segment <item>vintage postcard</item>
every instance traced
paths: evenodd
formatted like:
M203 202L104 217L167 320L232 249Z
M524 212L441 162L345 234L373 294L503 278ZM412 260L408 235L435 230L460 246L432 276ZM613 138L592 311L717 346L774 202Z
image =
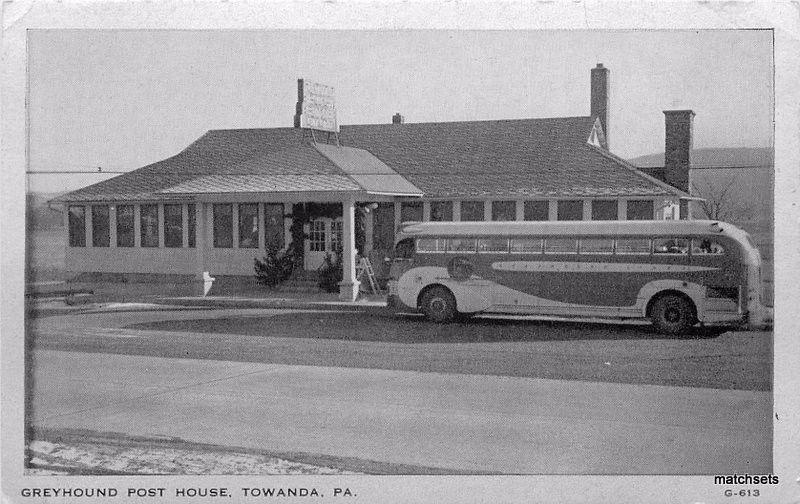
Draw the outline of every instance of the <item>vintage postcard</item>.
M354 3L90 4L9 2L4 7L3 177L8 181L3 203L3 502L561 502L800 502L797 430L797 268L797 9L790 4L550 4Z

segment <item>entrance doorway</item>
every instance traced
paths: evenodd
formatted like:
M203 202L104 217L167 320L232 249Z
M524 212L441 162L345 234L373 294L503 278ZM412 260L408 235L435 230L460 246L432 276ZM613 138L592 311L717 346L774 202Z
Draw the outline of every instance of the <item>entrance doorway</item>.
M305 241L304 264L304 270L316 270L324 264L325 256L329 254L333 256L341 251L341 247L343 242L343 223L341 218L332 219L330 218L316 218L309 221L307 233L309 238Z

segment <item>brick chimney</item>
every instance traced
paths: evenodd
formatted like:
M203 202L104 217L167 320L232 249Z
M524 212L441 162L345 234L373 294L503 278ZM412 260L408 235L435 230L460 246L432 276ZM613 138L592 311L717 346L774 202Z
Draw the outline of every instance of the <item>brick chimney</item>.
M398 111L392 118L392 124L403 124L404 122L404 118Z
M591 69L591 82L590 113L591 117L600 119L605 137L606 148L608 148L610 135L608 111L609 107L609 96L610 74L609 69L605 68L602 63L598 63L596 67Z
M685 192L690 193L690 180L691 154L693 142L693 120L695 113L691 110L670 110L665 112L665 140L664 177L665 182Z

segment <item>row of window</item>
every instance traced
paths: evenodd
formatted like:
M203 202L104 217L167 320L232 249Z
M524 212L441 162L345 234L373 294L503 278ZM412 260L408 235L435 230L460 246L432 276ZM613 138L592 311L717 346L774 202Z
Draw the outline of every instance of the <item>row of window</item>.
M687 255L690 249L693 255L724 255L724 248L718 242L708 239L664 238L621 238L617 239L607 238L560 238L421 238L416 241L416 252L431 253L441 253L445 252L468 253L557 254L605 254L636 255L665 254Z
M615 220L619 218L617 200L591 200L591 220ZM654 218L654 202L650 200L628 200L627 205L627 220L649 220ZM562 221L575 220L583 220L583 200L558 200L557 205L557 219ZM549 221L549 201L523 201L523 221ZM516 221L516 201L491 201L491 221ZM484 200L460 202L460 221L485 221ZM431 201L430 206L430 221L453 221L453 201ZM423 221L423 203L418 201L401 203L401 222Z
M139 231L141 247L159 247L160 226L163 225L164 235L163 246L168 248L195 247L196 239L196 204L187 204L187 241L184 245L183 233L184 225L182 204L163 204L163 223L159 219L158 204L143 204L138 206L140 219ZM111 232L109 205L70 205L68 211L69 243L71 247L86 247L86 233L87 207L91 213L92 247L109 247ZM258 219L259 203L238 204L238 248L258 248L258 238L259 228ZM213 204L213 246L219 248L233 248L233 204ZM135 247L135 219L136 205L116 205L116 247ZM265 226L265 242L280 248L284 248L284 223L283 204L264 204Z

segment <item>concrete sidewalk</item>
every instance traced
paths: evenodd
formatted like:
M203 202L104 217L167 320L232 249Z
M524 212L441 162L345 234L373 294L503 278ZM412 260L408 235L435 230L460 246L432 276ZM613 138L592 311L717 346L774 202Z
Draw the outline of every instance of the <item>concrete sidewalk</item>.
M654 386L369 369L300 366L38 350L34 355L33 425L42 428L73 428L147 436L175 436L189 441L277 451L323 454L453 470L518 474L693 474L764 473L771 472L771 393L762 392Z

